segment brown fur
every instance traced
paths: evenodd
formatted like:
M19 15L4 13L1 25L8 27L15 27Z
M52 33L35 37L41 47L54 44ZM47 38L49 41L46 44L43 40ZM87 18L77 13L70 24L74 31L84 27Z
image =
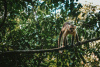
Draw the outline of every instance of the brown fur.
M69 34L71 34L73 37L72 41L75 37L76 35L77 34L75 28L76 30L76 26L73 26L75 25L68 23L70 22L65 22L67 23L64 23L59 35L58 44L58 49L60 46L61 39L63 36L63 45L62 43L63 47L67 44L66 41L67 43L66 39L66 36ZM78 38L76 38L77 40L78 42ZM73 45L73 40L72 43Z

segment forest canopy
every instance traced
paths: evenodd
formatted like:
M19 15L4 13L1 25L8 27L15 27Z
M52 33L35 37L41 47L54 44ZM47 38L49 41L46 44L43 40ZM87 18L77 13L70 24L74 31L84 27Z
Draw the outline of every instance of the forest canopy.
M35 53L28 54L16 53L6 53L4 54L3 52L18 50L31 50L48 49L57 48L59 34L62 27L63 23L68 22L73 23L77 28L77 32L79 37L79 41L81 42L95 38L99 37L100 35L100 5L92 5L92 3L86 4L84 4L78 3L78 0L1 0L0 3L0 48L0 67L56 67L60 66L65 67L71 67L76 66L74 67L81 66L86 66L84 67L92 66L90 67L96 66L94 67L100 66L100 40L89 42L85 44L75 47L73 47L67 50L68 49L64 49L64 51L61 55L58 51ZM68 43L70 46L71 42L71 35L68 35ZM75 40L75 44L77 43Z

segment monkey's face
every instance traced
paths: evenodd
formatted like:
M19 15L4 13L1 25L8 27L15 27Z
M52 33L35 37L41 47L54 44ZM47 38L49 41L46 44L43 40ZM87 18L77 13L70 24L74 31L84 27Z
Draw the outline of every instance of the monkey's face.
M69 32L72 33L75 31L76 27L77 26L74 26L70 25Z

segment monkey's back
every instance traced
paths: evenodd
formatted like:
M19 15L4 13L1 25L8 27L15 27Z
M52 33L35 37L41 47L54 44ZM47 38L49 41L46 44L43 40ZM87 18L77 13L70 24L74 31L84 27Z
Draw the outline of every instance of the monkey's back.
M67 26L65 25L70 25L70 22L67 22L63 24L63 27Z

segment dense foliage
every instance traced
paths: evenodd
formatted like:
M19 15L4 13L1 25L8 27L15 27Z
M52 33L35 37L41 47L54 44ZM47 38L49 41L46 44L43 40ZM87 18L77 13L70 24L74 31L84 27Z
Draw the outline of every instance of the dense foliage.
M98 66L100 63L99 64L100 54L100 47L98 41L85 44L81 46L75 47L73 47L68 50L64 50L64 53L60 54L59 52L48 52L42 53L24 54L20 53L2 54L2 52L17 50L29 50L48 49L57 48L57 43L60 31L63 23L69 20L69 21L72 20L77 27L77 31L79 36L79 40L81 41L88 40L94 38L96 38L100 36L100 13L95 13L94 11L90 12L88 11L89 14L86 13L88 12L84 12L81 10L85 8L81 8L83 7L81 4L77 3L77 0L76 1L72 0L19 0L21 1L15 0L1 0L0 3L0 27L0 67L42 67L55 67L60 66L64 67L83 66L90 66L88 65L94 66ZM69 34L68 39L68 40L69 45L71 41L71 37ZM88 8L91 6L94 10L94 6L93 8L92 5L86 6L88 5L84 6ZM82 15L80 19L79 15L81 14ZM93 10L91 9L85 9L86 10ZM81 20L82 17L87 17L83 19L82 18ZM92 55L94 56L91 60Z

